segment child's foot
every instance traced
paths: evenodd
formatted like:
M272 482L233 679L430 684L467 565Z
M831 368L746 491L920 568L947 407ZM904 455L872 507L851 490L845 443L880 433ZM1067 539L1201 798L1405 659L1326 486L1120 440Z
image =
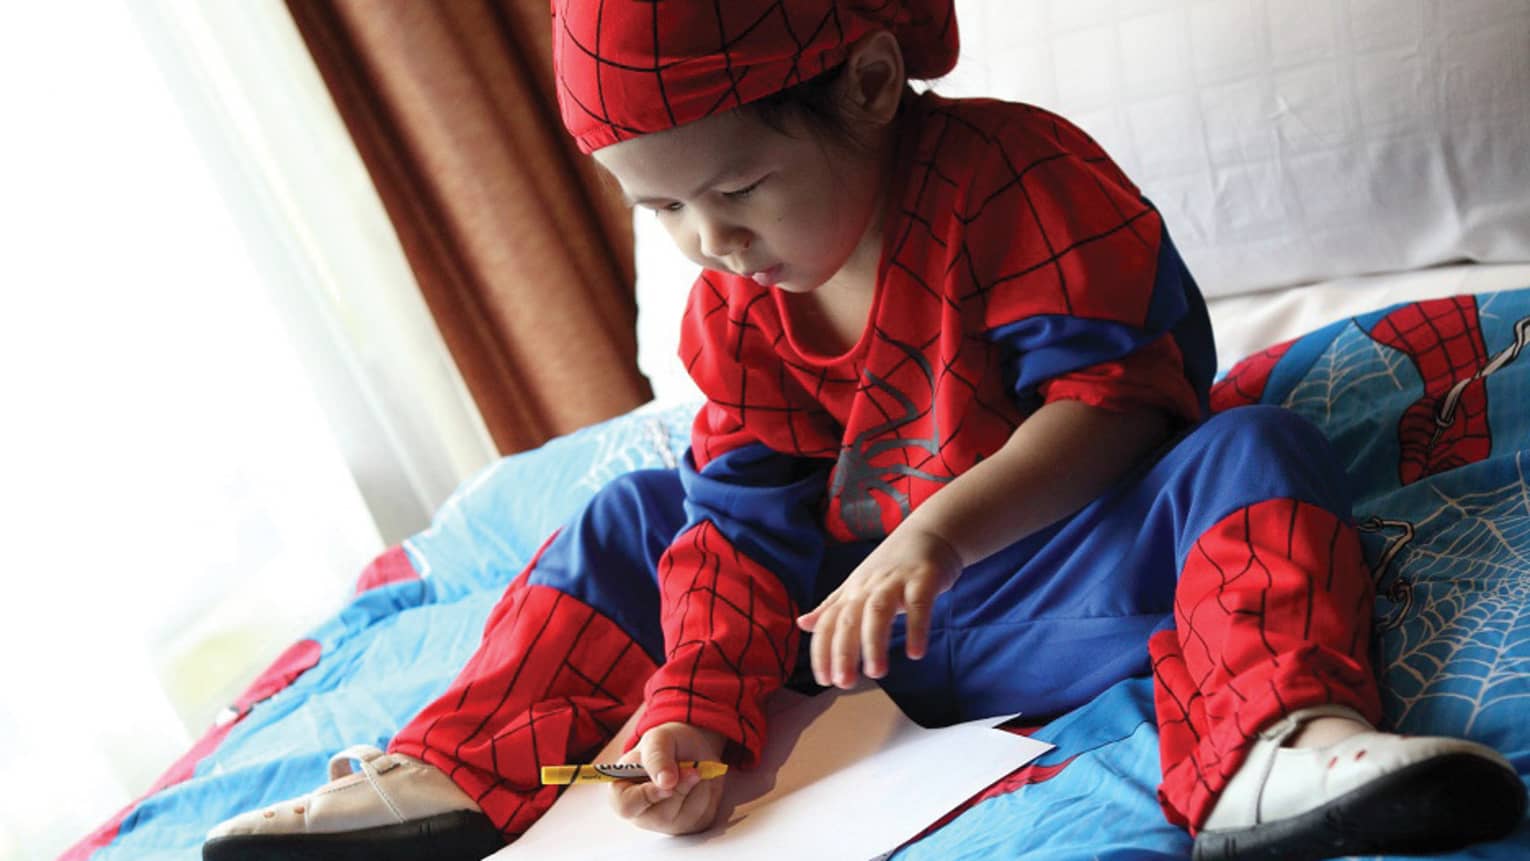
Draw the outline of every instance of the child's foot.
M503 838L473 800L440 770L422 761L399 754L388 754L369 746L354 746L331 758L329 766L330 782L305 796L237 816L213 828L203 848L203 861L255 861L259 859L415 859L481 859L504 845ZM351 771L352 759L360 764L360 772Z
M1261 733L1198 833L1193 851L1196 861L1228 859L1273 859L1301 861L1357 854L1442 852L1506 835L1518 825L1526 810L1526 790L1510 764L1494 750L1466 740L1437 737L1407 737L1373 731L1354 711L1333 705L1298 711ZM1293 739L1301 746L1284 746Z

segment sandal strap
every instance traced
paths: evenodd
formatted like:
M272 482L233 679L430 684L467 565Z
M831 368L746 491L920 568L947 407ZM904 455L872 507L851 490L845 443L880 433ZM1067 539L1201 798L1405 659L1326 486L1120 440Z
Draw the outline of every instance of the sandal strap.
M1280 720L1270 725L1258 734L1261 739L1273 742L1278 746L1300 729L1303 724L1320 717L1341 717L1356 721L1370 727L1371 723L1357 711L1347 706L1332 704L1323 704L1293 711Z
M1258 822L1263 792L1275 765L1277 755L1285 742L1310 720L1321 717L1342 717L1358 721L1368 726L1370 722L1351 707L1333 704L1323 704L1293 711L1258 733L1258 742L1249 749L1245 760L1240 769L1249 771L1259 789L1251 799L1253 820Z
M339 779L354 773L351 763L355 761L365 764L378 757L383 755L383 751L372 745L366 744L355 744L333 755L328 761L328 776L331 781Z
M359 763L361 774L398 822L404 822L407 818L382 786L380 775L397 765L390 759L384 759L384 752L372 745L358 744L350 747L332 756L329 762L330 781L336 780L355 773L351 766L352 762ZM384 767L379 768L379 759Z

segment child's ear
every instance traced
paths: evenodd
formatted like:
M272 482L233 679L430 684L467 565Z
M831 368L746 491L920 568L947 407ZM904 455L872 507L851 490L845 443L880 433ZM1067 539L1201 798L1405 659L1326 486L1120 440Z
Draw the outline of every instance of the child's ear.
M874 125L886 125L896 116L906 82L906 77L901 50L896 39L889 31L881 30L862 37L851 47L842 81L844 104L851 118Z

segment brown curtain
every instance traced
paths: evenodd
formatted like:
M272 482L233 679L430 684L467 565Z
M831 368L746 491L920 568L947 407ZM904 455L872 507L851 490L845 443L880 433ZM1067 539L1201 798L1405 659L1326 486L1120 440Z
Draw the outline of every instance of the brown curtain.
M649 387L636 368L631 224L613 183L575 148L560 124L554 93L548 0L288 0L288 6L376 185L433 315L501 453L514 452L634 407L651 397Z

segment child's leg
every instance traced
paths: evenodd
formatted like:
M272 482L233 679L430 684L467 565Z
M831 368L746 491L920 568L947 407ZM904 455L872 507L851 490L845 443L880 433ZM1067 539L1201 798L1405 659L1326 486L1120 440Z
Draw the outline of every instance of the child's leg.
M1203 600L1185 598L1199 584L1251 589L1247 607L1228 607L1227 618L1243 627L1265 608L1280 626L1295 627L1294 640L1278 629L1233 641L1247 651L1236 666L1221 664L1222 644L1214 646L1215 665L1190 676L1222 691L1226 684L1206 672L1235 673L1260 665L1274 679L1303 678L1312 688L1299 705L1337 698L1375 717L1378 696L1365 657L1370 586L1353 533L1341 524L1348 503L1336 483L1344 474L1312 461L1312 475L1294 475L1277 466L1280 458L1324 442L1312 426L1288 411L1253 407L1212 418L1154 462L1072 517L968 568L936 606L929 657L914 663L901 656L902 626L895 626L893 668L884 685L918 720L941 724L1019 709L1036 716L1075 708L1122 679L1152 671L1146 641L1173 623L1177 592L1182 612ZM1195 750L1207 705L1192 684L1184 694L1192 726L1179 714L1165 717L1173 761ZM1283 714L1267 688L1245 694L1273 712L1256 714L1229 690L1212 715L1262 720ZM1190 772L1174 802L1195 807L1188 790L1214 795L1216 775ZM1199 660L1207 654L1205 635L1228 636L1208 623L1207 633L1192 637L1187 649ZM1253 544L1237 530L1251 526L1274 531ZM1203 549L1214 548L1222 571L1195 550L1203 536ZM1302 668L1321 664L1328 688ZM1314 584L1306 571L1324 571L1324 582ZM1332 591L1325 577L1335 567Z
M1199 533L1183 556L1172 627L1150 638L1164 778L1158 793L1167 818L1200 833L1195 850L1198 859L1250 857L1317 858L1363 852L1444 850L1507 833L1524 813L1524 791L1511 767L1490 749L1458 739L1400 737L1369 731L1380 717L1378 689L1368 659L1372 584L1338 484L1345 475L1318 431L1289 413L1251 408L1217 416L1180 445L1185 480L1199 473L1237 477L1262 500L1238 507ZM1332 721L1315 734L1302 733L1305 720Z
M1183 469L1262 484L1257 502L1231 511L1197 536L1182 562L1171 629L1158 631L1150 640L1164 777L1159 796L1169 820L1193 829L1202 823L1257 732L1296 710L1325 703L1348 706L1373 723L1380 718L1379 694L1368 656L1373 587L1339 482L1345 477L1317 430L1290 413L1247 408L1218 416L1180 444L1188 459Z
M540 786L539 766L579 761L598 752L642 702L644 685L664 653L655 572L658 558L684 524L683 493L674 471L645 471L622 476L603 489L570 525L551 538L510 586L489 616L480 646L449 689L397 733L388 752L424 761L429 766L413 766L427 781L439 779L432 766L451 781L433 793L451 807L473 803L503 835L512 836L527 829L557 798L557 788ZM220 858L258 857L263 848L224 838ZM354 828L324 829L343 833L325 837L326 857L350 857L334 839ZM358 808L395 805L366 796L355 803ZM419 814L390 812L387 816L405 825ZM428 811L432 802L422 798L413 809ZM347 815L362 822L365 813L347 810Z
M1246 407L1212 417L1157 460L1069 518L967 569L935 606L927 658L914 662L903 656L903 624L895 624L886 689L902 707L922 723L940 724L1020 710L1032 715L1053 714L1079 706L1125 677L1154 672L1165 776L1159 795L1167 819L1197 832L1250 752L1263 731L1303 708L1324 706L1372 723L1379 717L1378 690L1368 657L1372 586L1349 515L1344 473L1318 429L1292 412L1268 407ZM1494 827L1515 823L1524 798L1517 777L1489 750L1457 740L1434 740L1431 751L1450 748L1502 780L1481 782L1509 800L1492 808ZM1366 768L1383 759L1373 747ZM1298 857L1280 850L1263 857ZM1297 787L1303 798L1321 796Z
M655 572L658 557L683 525L682 490L673 471L643 471L618 478L600 492L578 519L548 542L496 606L486 626L482 644L450 688L397 733L389 750L417 757L445 771L507 835L523 832L557 798L557 788L540 785L540 766L579 761L599 751L642 701L643 687L663 653Z

